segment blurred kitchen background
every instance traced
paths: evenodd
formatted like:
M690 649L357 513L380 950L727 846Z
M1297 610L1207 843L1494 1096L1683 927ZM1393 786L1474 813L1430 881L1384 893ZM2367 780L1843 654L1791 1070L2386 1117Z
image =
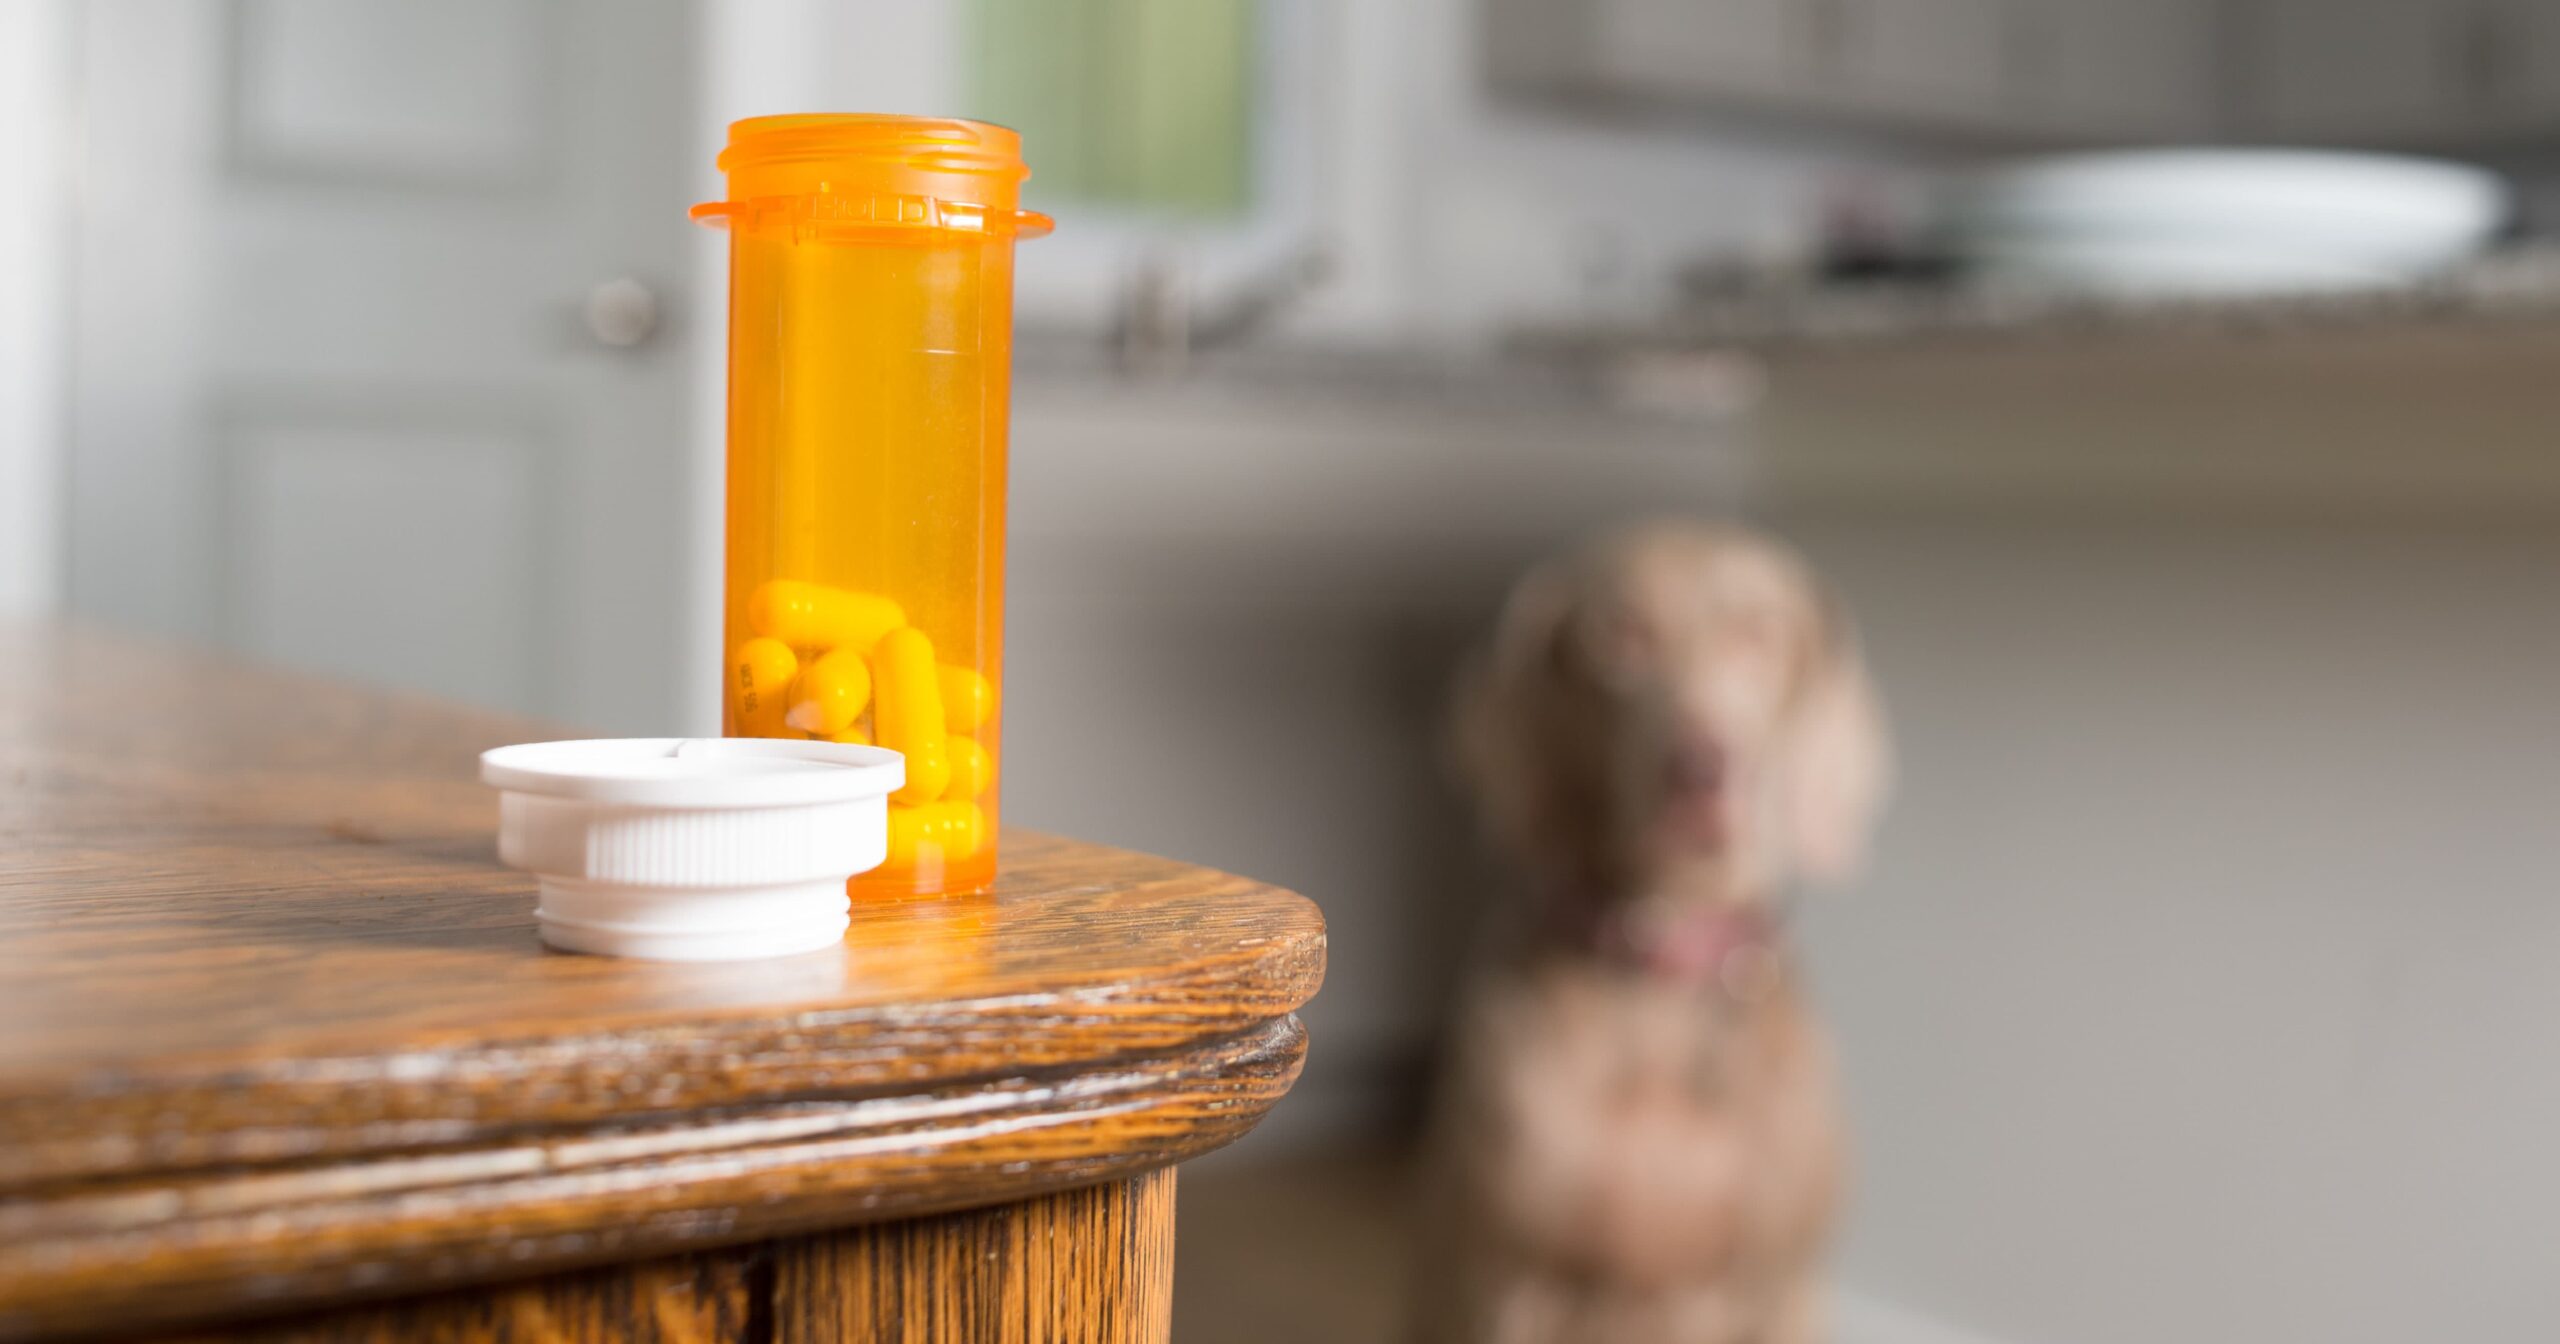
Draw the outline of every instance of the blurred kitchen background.
M1392 1339L1408 1142L1467 931L1492 891L1434 742L1452 668L1518 567L1606 520L1675 510L1751 516L1805 545L1859 612L1899 729L1906 778L1869 881L1806 912L1813 971L1844 1060L1860 1173L1838 1268L1841 1338L1890 1344L2550 1339L2560 1319L2560 186L2559 0L59 0L0 1L0 611L70 615L621 733L715 730L725 238L685 224L730 118L818 108L967 114L1019 126L1058 234L1023 248L1014 450L1008 818L1251 873L1314 895L1335 933L1305 1081L1261 1133L1185 1176L1180 1339ZM2189 159L2030 167L2055 155L2158 146L2383 149L2477 165Z

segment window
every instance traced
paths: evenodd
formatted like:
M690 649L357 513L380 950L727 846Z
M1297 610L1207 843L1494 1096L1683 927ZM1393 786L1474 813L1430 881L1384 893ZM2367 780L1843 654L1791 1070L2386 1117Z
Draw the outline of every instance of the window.
M1040 208L1063 202L1098 204L1136 212L1211 218L1240 216L1250 208L1254 173L1251 119L1257 19L1255 0L973 0L967 37L968 99L974 115L1019 129L1038 151L1029 203Z

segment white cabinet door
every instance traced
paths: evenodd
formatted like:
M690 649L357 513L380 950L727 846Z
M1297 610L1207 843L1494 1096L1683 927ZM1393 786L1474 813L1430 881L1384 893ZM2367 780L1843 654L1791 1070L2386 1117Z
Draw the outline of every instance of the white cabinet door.
M2036 0L2019 14L2022 31L2020 108L2027 117L2057 133L2127 141L2190 141L2215 135L2224 120L2217 48L2223 5L2218 0Z
M2021 0L1837 0L1841 5L1837 60L1841 89L1858 105L1929 120L1969 121L2008 109L2015 97L2016 10Z
M1588 11L1591 58L1623 91L1714 99L1738 94L1771 95L1785 100L1807 94L1813 77L1813 0L1597 0Z
M99 0L78 8L87 120L75 250L71 601L78 615L228 645L273 662L619 731L664 731L685 722L701 650L684 640L693 593L685 331L721 328L682 302L695 233L683 219L699 133L691 118L693 10L687 0L236 0ZM584 318L590 292L622 275L643 283L679 320L655 339L632 307Z
M2477 92L2472 86L2474 16L2470 0L2258 0L2249 10L2247 130L2272 138L2387 143L2461 132L2476 124Z

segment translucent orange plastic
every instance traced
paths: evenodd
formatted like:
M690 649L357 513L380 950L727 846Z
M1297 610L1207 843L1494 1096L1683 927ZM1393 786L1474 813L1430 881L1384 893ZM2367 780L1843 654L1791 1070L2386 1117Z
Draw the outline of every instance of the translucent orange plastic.
M726 550L725 733L877 742L908 754L908 786L892 799L890 863L854 881L855 896L977 891L994 877L1001 777L1003 589L1014 242L1047 231L1047 220L1016 208L1025 170L1015 132L968 120L813 114L738 121L718 162L728 177L729 199L696 207L693 217L730 228L732 236Z

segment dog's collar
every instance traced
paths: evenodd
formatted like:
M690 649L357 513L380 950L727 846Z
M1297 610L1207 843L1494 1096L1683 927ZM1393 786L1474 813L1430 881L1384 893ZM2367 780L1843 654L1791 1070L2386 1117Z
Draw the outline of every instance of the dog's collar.
M1780 922L1759 903L1699 907L1656 896L1609 903L1560 901L1553 907L1568 927L1560 930L1604 960L1652 977L1694 987L1715 986L1737 1002L1752 1002L1764 996L1776 982L1781 966L1776 943Z

